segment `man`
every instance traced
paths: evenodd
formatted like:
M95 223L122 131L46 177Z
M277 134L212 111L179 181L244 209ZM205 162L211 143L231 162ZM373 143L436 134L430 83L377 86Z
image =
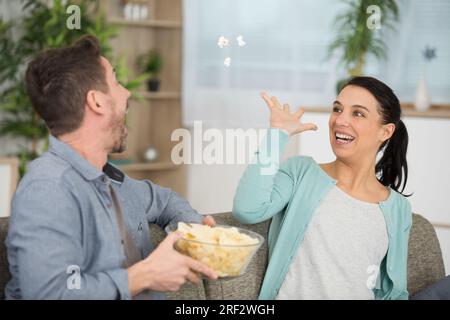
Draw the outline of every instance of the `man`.
M148 223L156 223L162 227L179 221L214 224L212 217L203 218L185 200L169 189L158 186L149 181L133 180L107 162L108 153L125 151L127 131L125 120L130 92L118 83L110 63L101 54L97 38L85 36L68 48L46 50L29 64L26 74L27 91L34 108L46 123L51 133L49 151L31 163L14 196L9 230L6 242L12 278L4 291L8 299L162 299L164 291L177 291L185 281L199 283L199 272L215 280L218 276L208 267L175 251L173 247L179 235L172 233L156 248L151 246Z

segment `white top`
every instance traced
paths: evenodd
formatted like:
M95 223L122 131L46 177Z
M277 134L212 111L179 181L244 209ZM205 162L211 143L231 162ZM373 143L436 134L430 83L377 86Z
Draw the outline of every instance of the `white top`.
M361 201L350 196L335 185L326 196L313 215L304 236L291 263L278 295L276 299L374 299L373 289L376 281L380 265L387 251L388 243L388 237L383 214L378 204Z

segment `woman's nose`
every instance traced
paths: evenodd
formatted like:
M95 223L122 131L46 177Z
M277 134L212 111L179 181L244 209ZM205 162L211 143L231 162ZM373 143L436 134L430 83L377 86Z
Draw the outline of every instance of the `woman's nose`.
M337 126L338 125L345 126L349 124L349 116L344 112L340 114L337 117L335 122Z

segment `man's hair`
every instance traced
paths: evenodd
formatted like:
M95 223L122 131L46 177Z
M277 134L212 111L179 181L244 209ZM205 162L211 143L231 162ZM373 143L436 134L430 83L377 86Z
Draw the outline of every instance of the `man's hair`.
M108 93L108 86L106 82L105 70L101 63L101 49L98 41L94 36L86 35L79 39L71 46L43 51L33 60L29 63L26 73L26 86L28 95L35 110L45 122L53 135L58 136L71 132L79 128L84 117L84 111L87 94L89 90L98 90Z

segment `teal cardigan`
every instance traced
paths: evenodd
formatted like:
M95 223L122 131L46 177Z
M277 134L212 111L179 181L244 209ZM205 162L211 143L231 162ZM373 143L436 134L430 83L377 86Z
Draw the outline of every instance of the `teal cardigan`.
M299 244L302 240L312 215L324 197L337 181L328 176L311 157L298 156L289 159L279 167L279 158L288 141L288 136L284 131L276 129L269 129L267 135L263 140L254 160L247 168L240 181L234 198L233 211L234 217L243 223L253 224L272 218L268 236L269 262L260 293L259 299L274 299L277 295ZM405 197L391 189L388 199L379 204L386 223L389 242L387 253L381 264L377 286L373 289L376 299L408 299L407 282L407 254L409 233L412 222L411 206Z

